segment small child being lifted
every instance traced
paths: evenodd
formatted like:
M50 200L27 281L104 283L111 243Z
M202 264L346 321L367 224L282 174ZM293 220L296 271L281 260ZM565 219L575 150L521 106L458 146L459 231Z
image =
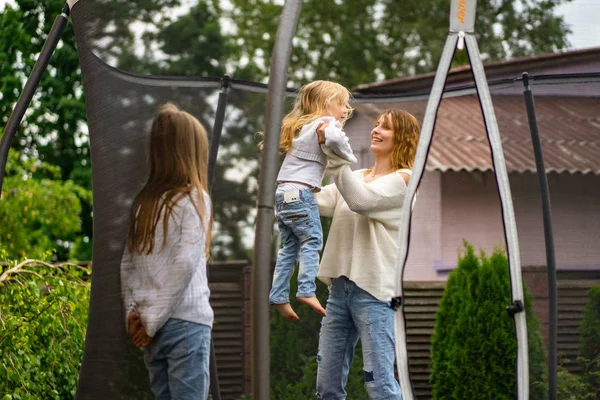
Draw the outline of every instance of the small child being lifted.
M356 162L347 137L342 129L342 125L350 116L352 109L349 105L350 92L341 85L333 82L320 80L312 82L301 88L293 109L283 120L280 144L280 148L287 153L277 177L278 184L276 192L276 216L283 246L278 253L269 300L284 318L292 321L300 319L289 304L290 280L294 270L295 263L299 258L298 288L296 296L299 302L308 305L321 315L326 317L326 313L316 296L316 288L315 279L318 271L319 253L323 245L323 236L317 204L313 193L320 191L328 154L333 153L350 164ZM318 141L317 128L325 122L325 145L320 145Z

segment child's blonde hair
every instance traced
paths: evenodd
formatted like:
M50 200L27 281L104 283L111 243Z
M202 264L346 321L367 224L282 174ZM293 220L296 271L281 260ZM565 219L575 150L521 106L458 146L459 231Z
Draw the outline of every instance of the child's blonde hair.
M352 112L352 108L348 104L351 96L350 92L343 86L334 82L321 80L317 80L306 85L300 89L292 111L285 116L282 123L282 128L280 140L280 148L286 152L292 147L292 141L303 126L312 122L318 118L329 115L327 108L330 103L334 101L338 101L340 105L345 106L347 110L345 120L349 118Z
M165 104L159 108L152 124L150 135L150 171L148 180L136 198L132 207L132 218L127 243L129 249L132 253L149 254L153 251L155 244L155 233L163 208L163 249L166 243L169 218L177 201L185 196L191 196L194 191L197 195L192 201L202 223L209 221L209 228L206 234L206 249L207 255L210 244L210 226L212 222L211 213L207 213L203 194L208 192L207 165L208 161L208 140L206 130L195 117L171 104Z

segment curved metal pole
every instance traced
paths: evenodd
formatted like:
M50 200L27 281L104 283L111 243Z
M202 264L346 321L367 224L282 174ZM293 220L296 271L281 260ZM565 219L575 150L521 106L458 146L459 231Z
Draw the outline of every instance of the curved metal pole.
M551 207L549 188L543 158L543 153L538 132L533 94L529 85L529 75L525 72L523 75L524 95L531 135L540 187L546 252L549 302L549 335L548 339L549 343L548 366L548 400L557 400L557 366L558 362L557 351L557 282Z
M292 45L303 0L288 0L283 8L277 33L271 62L266 110L264 145L260 163L257 221L255 233L255 253L251 279L251 345L252 400L270 400L270 348L270 310L268 297L271 281L271 240L273 229L275 190L279 151L279 142L282 118L284 114L287 74Z
M496 182L500 198L502 219L503 223L508 257L512 304L506 308L514 320L517 340L517 363L516 368L517 400L529 400L529 365L528 342L526 316L525 311L518 237L510 186L500 135L486 78L476 39L473 34L466 34L465 41L468 55L472 68L472 72L478 92L478 96L483 115L487 135L490 147Z
M412 400L416 398L410 377L408 359L406 333L406 324L404 311L403 290L403 277L409 248L410 226L412 215L412 203L426 167L426 162L433 136L437 114L443 93L447 74L451 66L458 39L457 33L451 33L447 38L438 67L426 109L414 163L401 214L401 223L399 237L400 244L397 265L398 274L397 279L396 293L400 299L400 310L396 310L395 316L396 326L396 340L395 347L399 378L401 387L403 400Z
M221 86L221 92L219 92L217 109L215 115L215 120L211 137L208 162L208 181L209 191L212 192L214 180L214 173L220 142L223 125L227 104L228 90L230 83L230 76L226 74L222 77ZM216 359L214 341L211 337L210 360L210 393L213 400L221 400L220 386L219 381ZM208 261L207 263L207 276L208 274Z
M69 11L69 7L67 3L63 9L61 14L57 16L42 48L39 56L37 60L18 100L9 118L0 141L0 194L2 189L3 181L8 154L13 139L24 115L40 82L43 75L46 70L52 55L62 35L68 21Z
M521 277L520 254L510 187L496 119L474 31L476 0L452 0L450 20L450 32L440 61L427 107L413 169L413 174L409 183L402 211L402 216L399 234L399 243L397 291L399 295L394 299L396 304L400 303L402 314L396 313L396 351L404 400L412 400L414 395L410 389L410 378L408 372L408 359L406 349L404 313L402 298L402 279L408 251L412 210L411 205L424 170L427 156L431 142L437 112L448 72L454 53L454 47L462 49L466 46L476 88L484 119L487 137L489 142L498 190L500 196L502 216L508 253L512 304L507 308L515 323L518 349L517 354L516 378L517 382L517 399L525 400L529 399L529 383L528 346L526 320L523 304L523 290Z
M211 191L214 181L214 173L223 126L228 96L228 91L230 84L230 76L226 74L222 77L221 88L221 92L219 93L218 102L210 143L208 166L208 186Z

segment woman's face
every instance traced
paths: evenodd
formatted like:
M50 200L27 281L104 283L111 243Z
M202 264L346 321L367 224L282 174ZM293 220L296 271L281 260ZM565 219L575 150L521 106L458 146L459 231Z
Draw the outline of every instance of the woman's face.
M387 156L391 155L394 145L394 133L392 128L391 117L389 114L380 116L371 132L371 142L370 151L376 156Z

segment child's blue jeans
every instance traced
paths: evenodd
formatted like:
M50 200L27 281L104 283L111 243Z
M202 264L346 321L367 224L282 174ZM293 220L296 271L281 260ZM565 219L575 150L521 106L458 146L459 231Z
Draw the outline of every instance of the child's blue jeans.
M203 400L207 398L209 385L209 368L211 333L211 328L208 326L178 319L171 318L158 331L144 351L144 359L150 375L151 390L157 400L169 400L173 399L190 400Z
M298 284L297 297L316 297L316 286L315 281L318 269L319 259L319 252L323 247L322 230L317 204L313 194L310 189L298 190L299 195L296 201L286 202L283 194L276 194L276 215L283 247L279 250L273 278L273 283L269 298L270 304L282 304L289 303L290 282L297 259L299 261Z

